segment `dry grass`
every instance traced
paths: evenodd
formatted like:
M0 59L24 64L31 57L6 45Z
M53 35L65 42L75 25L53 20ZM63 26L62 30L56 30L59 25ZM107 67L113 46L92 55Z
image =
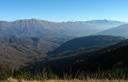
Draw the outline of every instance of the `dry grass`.
M9 79L6 81L0 81L1 82L128 82L128 80L106 80L108 79L104 80L97 80L93 79L87 80L46 80L40 81L34 80L30 81L32 80L29 81L25 80L18 80L10 78L11 79Z

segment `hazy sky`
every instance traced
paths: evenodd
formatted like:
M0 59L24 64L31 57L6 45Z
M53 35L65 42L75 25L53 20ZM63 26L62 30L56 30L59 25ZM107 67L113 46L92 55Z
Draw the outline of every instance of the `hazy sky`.
M25 19L34 18L47 20L54 21L83 21L97 19L106 19L113 20L128 21L128 0L0 0L0 20L8 20Z

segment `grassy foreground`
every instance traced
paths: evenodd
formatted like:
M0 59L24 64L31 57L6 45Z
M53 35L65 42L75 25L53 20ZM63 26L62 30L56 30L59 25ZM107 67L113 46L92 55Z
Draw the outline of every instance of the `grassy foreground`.
M128 82L128 80L107 80L109 79L103 80L97 80L93 79L87 80L44 80L40 81L34 80L18 80L10 78L11 79L9 79L5 81L0 81L1 82Z
M18 71L16 71L13 73L11 73L11 72L7 70L8 71L1 71L0 74L0 82L128 82L128 70L124 68L122 71L122 69L104 70L106 71L99 70L95 72L84 72L68 73L70 74L66 73L65 73L59 76L59 74L53 73L53 72L46 69L44 69L40 72L36 74L33 74L33 71L32 73L27 71L22 70Z

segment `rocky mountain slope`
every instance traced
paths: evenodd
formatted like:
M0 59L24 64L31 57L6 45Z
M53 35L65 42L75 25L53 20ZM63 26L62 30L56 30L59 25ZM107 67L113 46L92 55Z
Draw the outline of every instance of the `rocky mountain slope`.
M113 25L116 26L120 25L124 22L116 22L115 24L115 21L106 21L102 20L99 22L98 20L95 24L94 20L92 25L91 21L80 22L82 21L74 22L51 22L42 20L32 19L25 19L23 20L18 20L10 22L4 21L0 21L0 49L1 47L0 54L0 64L9 65L13 66L14 67L18 67L18 66L30 63L37 61L40 61L47 57L47 55L46 53L53 50L63 43L67 41L77 37L90 35L103 30L105 29L101 27L103 26L103 25L101 21L104 21L105 26L103 27L109 28L113 26Z

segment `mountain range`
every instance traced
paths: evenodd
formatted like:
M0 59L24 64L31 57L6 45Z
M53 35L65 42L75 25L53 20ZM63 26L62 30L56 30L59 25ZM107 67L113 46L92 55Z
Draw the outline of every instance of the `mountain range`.
M83 49L82 51L86 51L87 47L88 49L94 47L94 45L90 45L95 41L96 46L100 47L106 44L107 45L109 45L115 43L125 39L123 37L105 36L98 36L100 37L98 40L98 37L93 38L89 35L93 35L105 30L120 26L121 25L126 23L124 22L115 21L103 20L98 20L86 21L66 22L52 22L43 20L31 19L26 19L22 20L18 20L10 22L6 21L0 21L0 64L3 65L9 65L9 67L11 67L15 68L39 61L44 61L48 58L52 56L54 56L54 54L50 53L51 55L48 53L58 49L64 45L71 45L70 48L64 47L68 50L63 49L64 51L62 52L65 52L71 49L71 48L75 48L72 52L72 53L78 51L80 50L78 49L86 48L85 50ZM67 53L63 55L68 55L68 53ZM83 40L85 41L81 41L81 39Z

